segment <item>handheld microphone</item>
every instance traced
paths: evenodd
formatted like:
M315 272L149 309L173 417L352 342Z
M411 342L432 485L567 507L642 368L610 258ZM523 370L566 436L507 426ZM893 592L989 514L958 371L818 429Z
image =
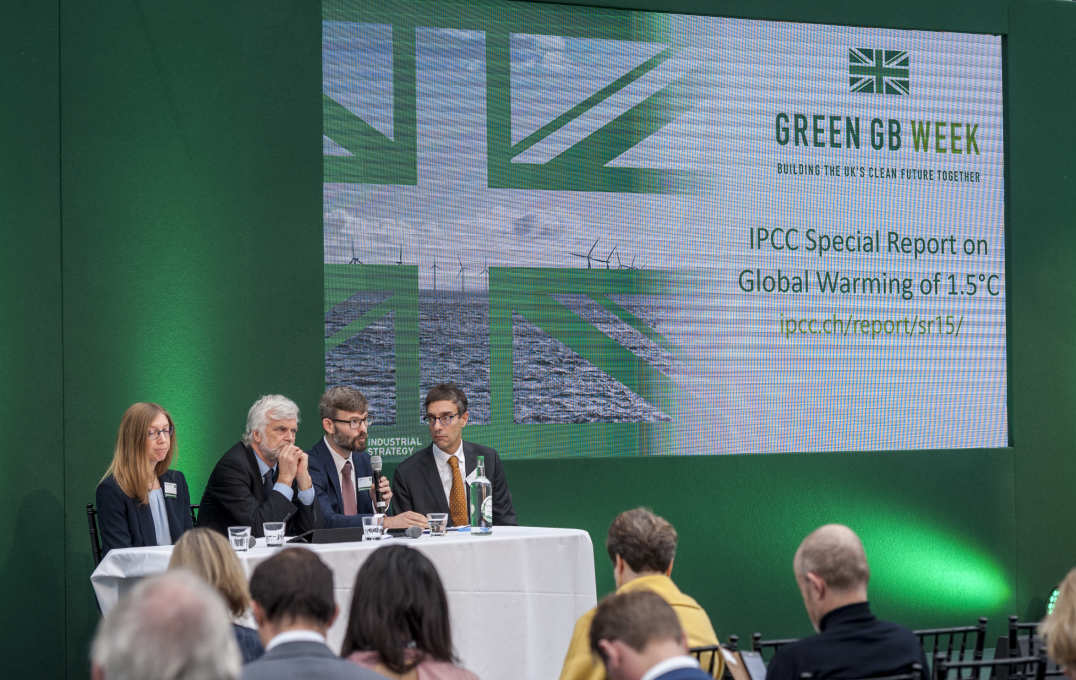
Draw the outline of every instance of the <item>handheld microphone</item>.
M382 456L375 454L370 456L371 465L373 472L372 479L374 492L374 496L377 512L384 513L387 507L387 503L381 499L380 484L382 465Z
M404 532L404 535L408 538L417 538L421 537L423 533L423 529L419 526L408 526Z

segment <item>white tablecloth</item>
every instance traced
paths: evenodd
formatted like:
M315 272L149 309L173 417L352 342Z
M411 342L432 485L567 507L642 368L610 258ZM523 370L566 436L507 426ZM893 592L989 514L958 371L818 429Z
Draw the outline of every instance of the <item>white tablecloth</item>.
M338 652L347 621L356 573L368 554L382 544L398 543L419 549L435 563L447 592L455 647L462 664L485 680L524 678L543 680L557 677L576 619L596 603L596 592L592 544L588 533L580 530L527 527L495 527L492 536L480 537L452 531L444 537L396 538L373 542L309 545L333 570L336 599L341 613L329 633L329 645ZM171 555L171 546L111 550L90 578L103 612L107 612L126 591L142 577L164 571ZM239 555L249 578L253 568L278 550L265 547L261 538L257 547Z

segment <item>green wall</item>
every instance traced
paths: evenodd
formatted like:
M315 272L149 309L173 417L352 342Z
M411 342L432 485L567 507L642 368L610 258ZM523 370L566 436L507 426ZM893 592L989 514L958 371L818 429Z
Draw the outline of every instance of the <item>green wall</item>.
M197 500L215 458L239 436L248 404L259 394L276 390L294 396L307 416L300 440L317 437L311 420L323 375L319 6L306 0L105 4L71 0L53 6L17 2L4 25L8 104L2 114L6 133L3 262L3 433L21 448L0 454L8 511L2 519L6 659L40 677L86 677L86 648L98 615L87 578L91 568L83 509L108 461L120 414L131 401L150 399L166 404L178 422L179 460ZM1072 563L1071 495L1074 385L1072 308L1076 295L1067 268L1076 248L1076 177L1065 154L1076 150L1076 96L1068 86L1076 69L1076 3L928 1L886 5L828 0L818 3L591 0L585 4L827 22L1006 34L1009 186L1010 450L909 452L506 462L517 508L526 524L585 527L594 538L599 595L613 587L603 541L608 522L619 511L645 502L675 523L682 537L674 577L707 607L720 633L798 635L809 628L790 574L790 557L802 535L824 521L845 521L863 534L874 569L872 597L880 613L916 626L953 624L979 616L1036 615L1041 598Z

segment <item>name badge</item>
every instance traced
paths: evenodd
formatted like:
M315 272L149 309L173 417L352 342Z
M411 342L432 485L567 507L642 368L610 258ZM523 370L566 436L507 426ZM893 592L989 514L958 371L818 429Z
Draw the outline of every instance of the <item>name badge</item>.
M372 477L368 476L365 477L357 478L356 482L356 486L358 490L368 490L372 488Z
M165 497L171 498L175 498L177 495L177 487L176 483L170 482L164 482L163 489Z

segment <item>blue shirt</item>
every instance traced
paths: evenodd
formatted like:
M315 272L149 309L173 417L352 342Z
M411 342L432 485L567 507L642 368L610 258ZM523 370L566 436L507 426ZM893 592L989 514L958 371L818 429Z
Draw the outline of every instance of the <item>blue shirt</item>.
M308 506L312 504L315 498L315 492L313 486L304 490L300 490L298 494L299 501L304 505ZM291 501L294 496L294 492L291 487L280 482L275 482L273 489L284 495L287 500ZM255 451L255 458L259 468L259 472L262 478L271 470L276 470L277 466L271 467L264 462L259 455Z
M164 496L162 489L158 488L150 491L148 497L148 502L153 522L156 538L156 545L171 545L171 539Z

